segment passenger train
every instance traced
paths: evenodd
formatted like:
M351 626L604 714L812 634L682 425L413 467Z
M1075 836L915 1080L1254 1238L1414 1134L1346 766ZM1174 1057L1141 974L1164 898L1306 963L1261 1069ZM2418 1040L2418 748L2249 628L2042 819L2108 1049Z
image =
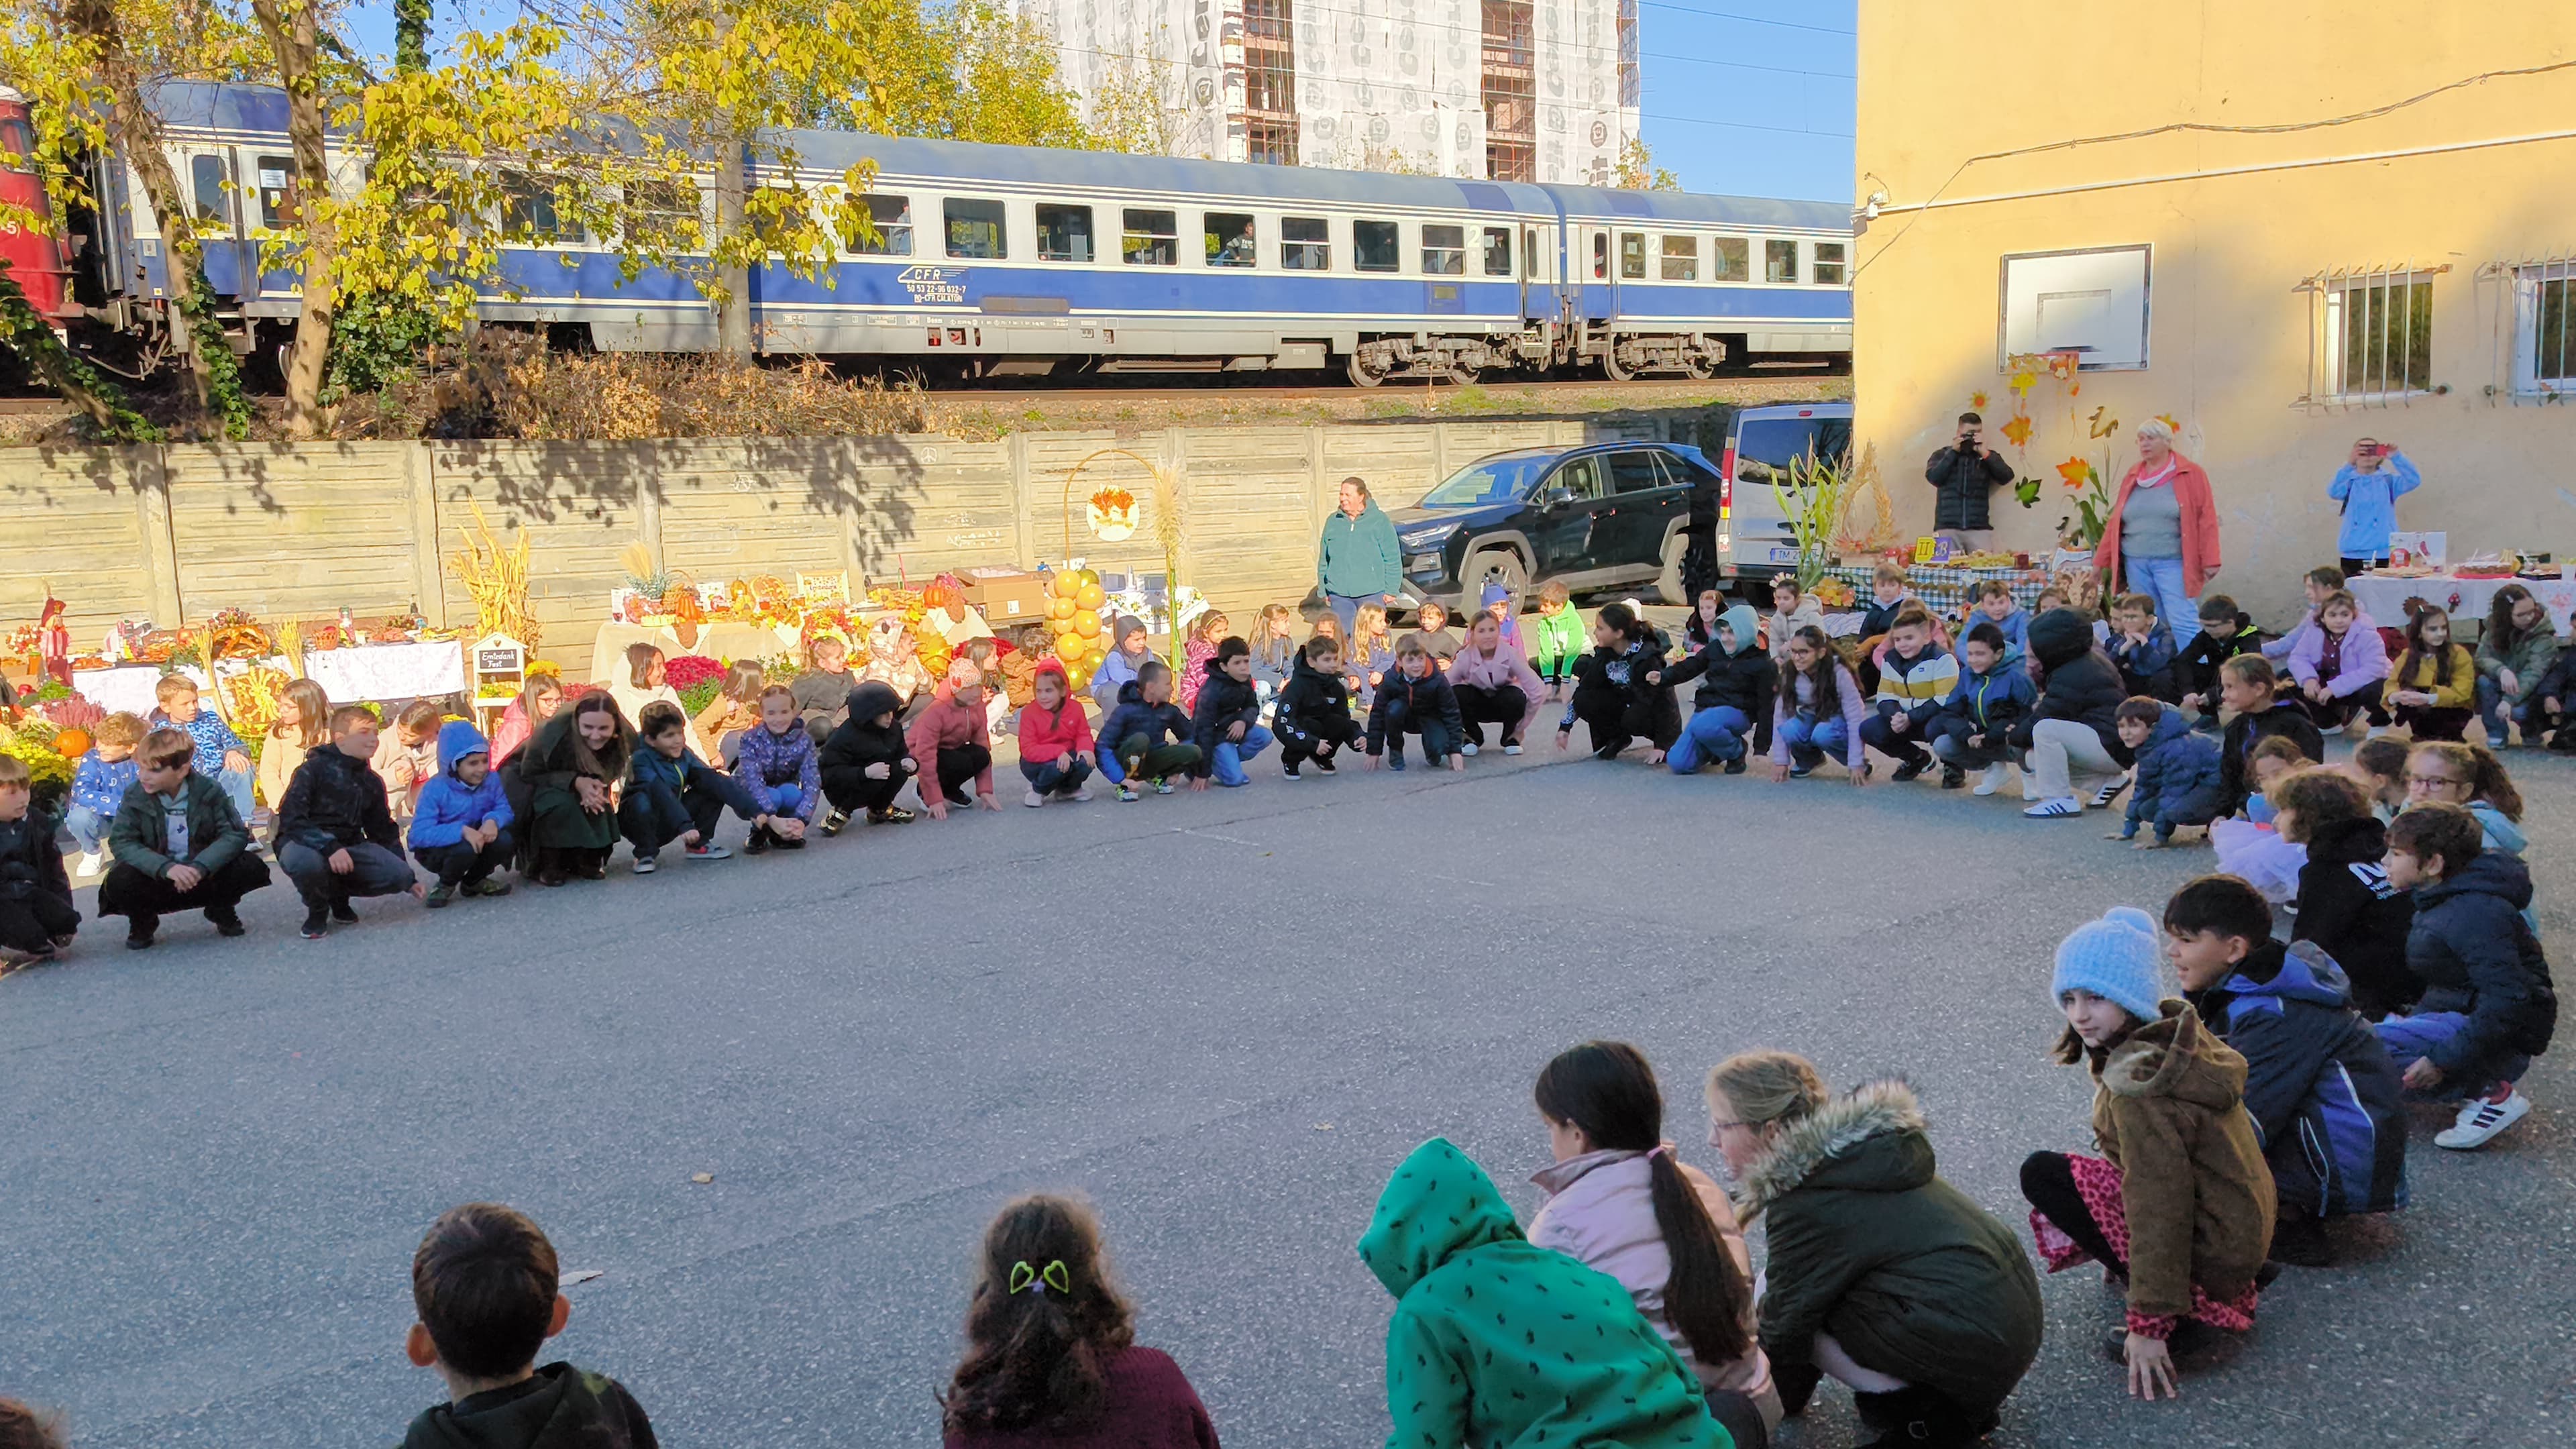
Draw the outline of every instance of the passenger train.
M1211 370L1341 369L1354 384L1594 367L1614 382L1649 373L1705 377L1722 365L1846 360L1850 351L1849 214L1841 207L1805 202L1377 174L807 131L786 136L810 182L871 161L873 238L855 238L810 279L779 263L754 270L748 298L762 352L872 360L949 377ZM294 274L258 267L259 233L290 223L297 197L282 93L262 86L174 82L154 94L175 170L200 216L207 271L238 351L275 353L290 343L299 298ZM510 220L531 242L503 251L504 286L486 291L481 319L542 330L552 345L665 353L717 346L715 313L683 274L659 268L624 281L613 245L558 223L547 187L526 185ZM26 235L0 237L30 294L56 324L148 340L163 323L170 287L159 231L131 167L117 164L95 178L100 214L70 217L64 244ZM333 174L351 185L363 157L334 138ZM24 126L24 105L0 93L0 127Z

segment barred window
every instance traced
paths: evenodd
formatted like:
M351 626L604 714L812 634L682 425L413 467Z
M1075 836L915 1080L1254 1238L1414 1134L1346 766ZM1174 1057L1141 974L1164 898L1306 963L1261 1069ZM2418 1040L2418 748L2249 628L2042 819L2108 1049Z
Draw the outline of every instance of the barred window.
M2310 367L2305 405L2341 406L2397 400L2431 391L2431 338L2433 319L2433 278L2439 271L2400 266L2333 271L2312 276L2300 285L2310 299Z

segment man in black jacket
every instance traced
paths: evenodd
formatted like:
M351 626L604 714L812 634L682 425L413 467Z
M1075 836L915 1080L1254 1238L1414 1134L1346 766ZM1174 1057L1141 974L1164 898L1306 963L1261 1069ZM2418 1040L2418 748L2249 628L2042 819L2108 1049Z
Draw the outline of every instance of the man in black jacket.
M336 709L331 716L332 742L311 751L296 771L277 810L278 862L295 884L308 910L301 932L306 939L323 939L333 920L356 921L350 898L408 892L418 898L426 893L402 854L400 836L391 814L385 784L370 764L377 746L377 719L367 708L351 705Z
M1960 414L1955 442L1934 452L1927 463L1926 478L1938 491L1934 520L1934 531L1952 536L1964 547L1974 550L1990 549L1994 541L1989 508L1991 489L2013 481L2013 468L1984 441L1980 414L1968 412Z

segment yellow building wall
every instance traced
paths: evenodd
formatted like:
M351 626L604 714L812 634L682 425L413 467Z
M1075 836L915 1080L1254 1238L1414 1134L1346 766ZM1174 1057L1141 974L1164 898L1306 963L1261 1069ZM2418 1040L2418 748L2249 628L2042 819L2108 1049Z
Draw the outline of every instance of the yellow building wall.
M2466 3L2421 7L2272 3L2134 5L2123 0L1861 0L1855 201L1887 196L1858 243L1855 288L1856 443L1874 450L1909 534L1928 530L1933 496L1920 470L1979 392L1990 439L2013 410L1998 358L2003 255L2143 243L2153 245L2148 368L2080 373L2076 393L2044 376L2027 395L2035 435L2008 459L2048 487L2028 512L1998 489L1994 516L2004 547L2047 548L2069 504L2056 465L2104 449L2089 436L2095 408L2118 420L2116 468L2133 463L2135 424L2160 413L2180 423L2180 449L2207 467L2220 506L2224 567L2214 584L2275 628L2295 617L2298 575L2336 557L2337 508L2324 489L2360 435L2395 442L2424 470L2425 487L2399 503L2400 527L2447 530L2452 558L2489 548L2545 548L2576 560L2576 410L2511 394L2512 289L2494 265L2576 253L2576 4ZM2310 300L2298 284L2324 270L2403 264L2434 269L2431 382L2448 392L2363 407L2299 407L2310 368ZM2260 135L2165 127L2301 125L2385 107L2484 76L2377 116ZM2143 131L2150 134L2006 156L2050 143Z

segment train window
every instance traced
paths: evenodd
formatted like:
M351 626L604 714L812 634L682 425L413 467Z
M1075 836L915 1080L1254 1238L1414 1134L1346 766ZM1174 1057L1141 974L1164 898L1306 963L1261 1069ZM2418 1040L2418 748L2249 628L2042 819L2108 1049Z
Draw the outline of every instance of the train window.
M875 233L873 239L854 228L845 241L848 250L855 255L911 256L913 248L913 216L909 196L871 192L864 197L870 229Z
M0 119L0 154L17 158L14 162L0 164L0 169L16 174L33 174L36 145L32 129L23 118L11 116Z
M1644 235L1640 233L1622 233L1620 237L1620 274L1623 279L1643 279L1646 275L1646 248Z
M1040 204L1034 208L1040 259L1088 263L1093 259L1092 211L1090 207Z
M1422 245L1422 272L1426 275L1463 275L1465 271L1465 230L1462 226L1425 224L1421 229Z
M1002 259L1008 256L1004 209L1002 202L974 199L947 199L943 203L946 238L946 253L949 257L967 259Z
M1794 240L1770 239L1765 242L1766 264L1766 281L1773 283L1793 283L1799 282L1797 244Z
M1818 242L1814 244L1811 281L1821 285L1843 285L1846 279L1846 244L1838 242Z
M1609 233L1599 232L1594 235L1593 246L1592 275L1594 279L1607 279L1608 273Z
M1355 268L1360 271L1393 273L1400 270L1400 247L1397 224L1392 222L1354 221L1353 226Z
M1660 273L1663 280L1697 281L1699 268L1699 239L1694 237L1665 235L1661 239Z
M1169 210L1126 208L1123 212L1123 230L1122 254L1127 265L1175 266L1177 259L1177 228L1176 213Z
M1523 273L1526 278L1535 279L1539 277L1541 242L1539 229L1525 228L1523 240Z
M627 238L647 244L684 250L700 245L703 235L700 192L694 180L683 177L648 178L629 183L623 188L622 226Z
M1248 214L1203 212L1203 236L1206 264L1210 266L1249 268L1257 265L1257 239L1254 218Z
M298 189L295 183L293 158L286 156L259 156L255 159L263 225L272 229L296 223L300 216Z
M1744 237L1719 237L1714 239L1711 251L1711 280L1719 282L1742 282L1749 279L1749 241Z
M190 156L190 171L192 202L198 220L220 227L230 226L231 204L227 194L228 168L222 155L200 153Z
M580 243L588 239L583 226L560 215L553 179L526 172L507 172L501 182L504 202L503 235L515 243ZM272 160L283 166L284 158L263 158L259 160L263 209L269 209L272 192ZM291 208L293 197L291 189L286 193Z
M1329 229L1327 220L1317 218L1284 217L1281 222L1280 264L1284 269L1315 271L1325 271L1330 269Z
M1488 227L1483 230L1483 273L1488 276L1509 277L1512 273L1511 253L1512 233L1509 227Z

